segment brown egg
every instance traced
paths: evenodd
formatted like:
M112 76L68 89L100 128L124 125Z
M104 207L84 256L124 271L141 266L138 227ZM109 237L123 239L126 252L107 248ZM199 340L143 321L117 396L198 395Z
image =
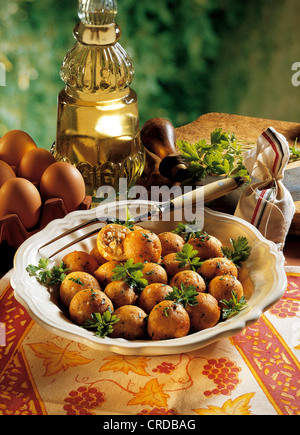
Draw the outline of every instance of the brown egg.
M72 165L66 162L57 162L48 167L42 176L40 184L40 191L43 199L45 200L53 198L61 198L63 201L68 213L77 210L85 197L85 184L81 173Z
M5 162L1 160L0 161L0 189L4 183L10 179L15 178L16 178L16 175L10 165L9 165Z
M56 162L56 160L52 154L48 151L44 149L40 148L36 148L31 150L24 155L20 163L18 170L18 176L24 178L25 178L34 183L40 183L41 178L43 174L48 167Z
M42 201L39 193L35 186L28 180L21 178L14 178L7 181L0 189L0 219L9 214L16 214L20 219L27 231L33 229L38 223L40 218L42 205Z
M3 160L10 165L18 168L22 158L26 153L32 149L37 148L37 146L34 141L26 132L19 130L13 130L6 133L0 140L0 159Z

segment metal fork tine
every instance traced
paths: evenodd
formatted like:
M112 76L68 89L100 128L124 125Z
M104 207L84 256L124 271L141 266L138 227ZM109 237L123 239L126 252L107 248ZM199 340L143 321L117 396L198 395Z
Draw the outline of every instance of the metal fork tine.
M114 218L110 217L101 218L95 218L78 225L68 230L56 237L49 241L39 248L39 250L40 250L53 243L65 237L70 234L75 232L83 228L95 223L104 223L106 224L114 221Z
M99 232L102 227L101 224L105 224L112 223L116 221L116 219L112 217L107 217L105 218L93 219L77 226L44 244L39 249L40 254L50 259L59 253L67 249L71 246L84 240ZM135 223L146 221L151 218L152 214L149 212L134 218ZM55 248L55 243L57 242L61 243L62 239L72 235L73 239L62 246ZM82 230L82 234L77 235L75 234L81 230ZM122 224L126 221L117 221ZM54 244L54 248L50 246ZM88 232L83 231L87 230ZM91 225L96 224L98 225ZM154 212L157 213L157 211Z
M80 224L61 234L55 238L54 238L39 248L39 250L40 250L47 246L64 237L84 227L96 222L97 220L98 219L94 219L81 224Z
M101 222L96 221L98 222L93 225L90 225L84 228L79 229L73 233L73 231L64 236L67 239L64 244L60 244L62 239L60 237L44 245L43 247L39 248L39 253L46 258L50 259L59 253L67 249L71 246L81 241L86 239L99 232L101 228Z
M78 243L83 240L84 240L93 235L98 233L99 229L98 227L98 229L91 231L88 233L78 238L74 241L71 242L65 246L59 249L55 252L48 256L49 259L53 258L54 256L66 249L68 249L68 248L76 243Z

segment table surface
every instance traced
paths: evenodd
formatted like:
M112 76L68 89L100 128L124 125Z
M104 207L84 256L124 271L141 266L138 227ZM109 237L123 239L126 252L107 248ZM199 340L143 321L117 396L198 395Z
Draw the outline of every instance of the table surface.
M285 251L288 283L284 298L261 317L259 321L232 338L223 339L205 348L186 354L156 357L146 356L125 356L95 351L84 345L67 340L43 329L35 323L21 305L15 301L10 283L10 272L0 282L0 415L18 414L59 415L85 414L112 415L188 415L194 418L200 415L250 415L300 415L300 334L299 330L300 304L300 279L299 238L288 237ZM207 116L207 133L218 127L230 129L237 118L228 116L228 122L223 126L215 123ZM191 131L184 126L178 133L187 135ZM295 134L299 132L295 126Z

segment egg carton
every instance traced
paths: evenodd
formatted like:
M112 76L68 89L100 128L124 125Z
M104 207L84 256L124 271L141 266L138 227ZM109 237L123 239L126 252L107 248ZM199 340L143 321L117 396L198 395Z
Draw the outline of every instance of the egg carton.
M53 220L63 218L68 214L62 199L56 198L47 200L43 205L43 209L38 227L30 231L26 230L19 217L15 214L11 214L6 216L0 220L0 246L4 242L15 249L18 249L24 241L44 228ZM92 197L87 196L81 204L78 210L87 210L91 208L92 201Z

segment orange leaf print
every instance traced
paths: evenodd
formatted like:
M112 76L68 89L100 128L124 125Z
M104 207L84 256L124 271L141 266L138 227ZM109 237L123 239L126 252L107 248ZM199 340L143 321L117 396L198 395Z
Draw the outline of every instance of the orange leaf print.
M44 360L43 364L46 368L45 377L54 375L62 371L66 371L68 368L88 364L93 361L82 356L81 356L79 352L73 351L69 351L65 348L61 348L57 346L53 343L48 341L49 342L43 343L28 344L33 351L37 357Z
M224 403L224 405L220 408L216 406L210 406L206 409L202 408L193 411L200 415L251 415L249 403L251 399L256 393L249 393L239 397L233 401L230 399Z
M147 366L148 359L144 357L128 356L114 355L103 359L107 362L100 368L99 372L106 371L113 371L115 372L120 371L127 374L131 371L138 375L145 376L150 376L145 369Z
M130 405L148 405L152 407L167 407L167 400L170 396L163 391L164 384L159 384L157 379L152 379L143 387L145 388L140 387L139 393L134 393L135 397L127 403Z

